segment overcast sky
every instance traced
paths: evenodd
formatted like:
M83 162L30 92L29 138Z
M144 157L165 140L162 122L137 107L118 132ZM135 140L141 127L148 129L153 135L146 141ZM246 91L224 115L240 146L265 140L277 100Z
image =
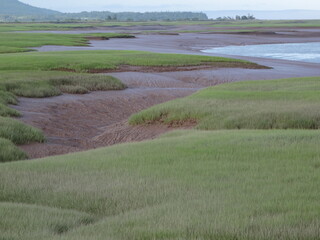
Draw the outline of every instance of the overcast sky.
M150 1L142 0L121 0L123 1L115 0L53 0L19 0L25 3L36 6L66 12L93 11L93 10L102 11L159 11L175 11L177 10L182 11L186 10L190 11L230 10L276 10L301 9L320 10L320 0L244 0L170 0L148 0Z

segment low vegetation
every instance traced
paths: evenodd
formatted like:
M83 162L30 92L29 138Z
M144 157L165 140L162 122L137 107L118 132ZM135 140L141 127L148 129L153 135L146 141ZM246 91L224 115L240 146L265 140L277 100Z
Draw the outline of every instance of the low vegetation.
M88 46L89 44L88 38L92 38L93 37L102 39L117 38L133 38L134 36L126 34L108 33L81 34L62 34L40 33L0 33L0 53L9 53L22 52L33 51L32 47L39 47L45 45L51 45L74 46Z
M49 79L49 83L50 83L54 86L58 87L62 92L72 93L76 93L71 89L78 89L76 88L82 89L82 93L87 93L91 91L97 91L116 90L120 90L126 88L126 86L121 82L117 79L111 76L101 75L96 75L90 76L90 80L88 80L87 76L83 74L79 75L71 75L67 77L61 77L53 78Z
M27 155L12 143L11 141L0 137L0 163L4 162L8 162L13 161L25 159L27 158ZM1 220L0 219L0 233L2 233L1 225L2 227ZM0 133L1 135L2 127L2 126L0 126ZM0 117L0 123L2 120L1 119ZM1 206L1 202L0 204Z
M24 144L32 142L43 142L45 139L43 135L40 130L37 129L30 126L28 126L12 118L0 117L0 138L2 138L7 139L16 144ZM3 153L1 151L0 157Z
M64 92L67 93L74 93L72 88L76 89L79 88L83 89L83 94L92 91L121 90L127 87L119 80L111 76L103 75L79 73L54 72L38 71L2 71L0 78L0 87L6 95L3 98L3 102L8 94L7 103L16 104L16 99L14 95L25 97L48 97L60 95ZM0 91L0 103L2 98L1 92Z
M206 21L158 21L136 22L132 22L124 21L126 22L116 21L94 22L78 22L72 23L68 22L64 23L63 22L59 23L0 23L0 32L25 31L30 31L63 30L69 30L83 28L92 29L96 27L118 27L145 26L185 26L189 25L192 26L197 25L205 27L205 31L216 30L223 27L228 28L236 27L240 30L243 28L248 28L249 31L251 27L252 28L270 28L297 27L301 28L316 27L320 27L320 20L251 20L235 21L231 20L227 21L210 20ZM196 32L193 28L188 31Z
M80 28L92 28L98 26L102 25L101 24L93 23L0 23L0 32L5 32L5 33L9 32L20 31L41 31L58 30L62 30L60 31L66 30L70 30Z
M5 117L10 117L8 116L15 117L19 117L20 115L21 114L17 111L13 109L8 107L7 105L0 103L0 116Z
M23 161L2 164L0 170L1 227L1 238L14 240L61 239L71 240L104 239L219 239L257 240L320 239L320 217L319 198L320 170L320 136L319 131L297 130L285 130L263 131L259 130L199 131L174 131L159 139L149 142L126 144L80 153L30 161Z
M80 72L91 72L113 70L117 70L119 67L128 65L130 66L153 67L174 67L185 66L208 65L223 67L234 66L236 63L238 67L253 68L264 68L262 66L243 60L219 57L193 55L175 54L165 54L137 51L125 51L121 50L117 51L113 50L102 50L98 51L77 51L55 52L38 52L14 54L0 54L0 70L42 70L46 71L51 70L60 70Z
M0 211L3 216L7 216L7 219L0 218L1 234L2 239L10 239L14 240L19 239L24 239L28 240L37 239L45 239L49 236L54 234L58 236L76 227L90 223L93 221L89 214L82 213L80 212L40 206L16 203L10 203L2 202L0 205ZM17 231L16 226L19 225L21 230Z
M139 22L135 22L123 21L125 22L117 21L104 21L100 22L74 22L76 23L68 22L46 23L0 23L0 32L26 31L51 31L55 30L59 31L79 29L93 29L97 27L127 27L141 25L139 26L144 26L165 25L163 26L172 25L201 25L212 24L212 21L153 21Z
M306 129L320 129L320 77L313 77L309 78L303 78L261 81L256 81L240 82L221 85L202 90L188 97L158 105L134 115L130 119L130 124L143 124L162 123L172 125L182 125L186 122L198 122L197 129L219 129L287 129L291 128Z

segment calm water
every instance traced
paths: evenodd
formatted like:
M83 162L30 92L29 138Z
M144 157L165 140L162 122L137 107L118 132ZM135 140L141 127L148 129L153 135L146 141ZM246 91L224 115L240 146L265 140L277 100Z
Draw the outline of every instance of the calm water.
M320 42L314 43L299 43L277 44L250 45L240 46L230 46L203 50L203 52L224 54L231 55L246 56L259 57L280 59L300 61L311 62L316 63L320 63Z

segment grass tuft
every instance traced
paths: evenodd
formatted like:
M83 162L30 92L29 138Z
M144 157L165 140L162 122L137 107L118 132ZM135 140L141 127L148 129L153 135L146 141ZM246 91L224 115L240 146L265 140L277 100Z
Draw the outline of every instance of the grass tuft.
M0 117L18 117L22 115L16 110L11 108L10 108L5 105L1 103L0 104Z
M19 102L18 101L15 95L7 91L0 90L0 103L5 104L11 104L15 105ZM5 87L0 85L0 89Z
M13 161L22 160L27 158L27 155L17 147L10 141L6 139L0 138L0 163Z
M74 94L85 94L89 93L89 90L87 88L77 85L63 85L59 86L60 91L65 93Z
M127 87L119 80L111 76L94 74L76 73L56 72L34 71L2 71L0 78L0 96L0 103L16 104L17 100L15 96L28 97L34 97L38 98L56 96L60 95L64 92L69 93L86 93L92 91L121 90Z
M62 92L73 93L86 93L90 91L98 91L113 90L117 90L126 88L126 86L117 79L111 76L101 75L91 75L87 74L87 75L80 74L78 75L73 75L65 76L54 78L49 79L49 83L59 88Z
M37 129L30 126L28 126L17 120L11 119L13 118L0 117L0 138L4 138L9 140L16 144L25 144L33 142L44 142L45 140L44 136L41 131Z
M23 97L31 97L40 98L47 97L56 96L61 94L61 91L44 80L26 80L22 81L10 80L6 80L8 81L0 82L0 85L3 85L6 90L18 96Z

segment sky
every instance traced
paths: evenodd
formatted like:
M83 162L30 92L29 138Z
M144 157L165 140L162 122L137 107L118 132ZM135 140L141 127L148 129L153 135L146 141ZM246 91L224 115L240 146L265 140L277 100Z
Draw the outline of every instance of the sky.
M320 10L320 0L262 0L196 0L149 0L150 1L142 0L88 0L30 0L20 0L20 1L34 6L57 10L63 12L97 11L138 11L142 12L147 11L204 11L227 10L282 10L293 9L316 10Z

